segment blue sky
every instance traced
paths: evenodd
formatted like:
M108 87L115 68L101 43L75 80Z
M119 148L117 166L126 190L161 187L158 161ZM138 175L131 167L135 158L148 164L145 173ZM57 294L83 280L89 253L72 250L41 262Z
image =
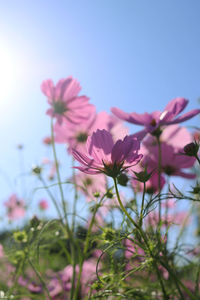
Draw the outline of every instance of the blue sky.
M200 1L172 0L164 1L108 0L50 1L52 0L34 1L7 0L0 2L0 78L8 78L2 84L0 96L0 108L1 114L0 123L1 155L0 170L7 173L13 184L13 191L20 192L20 188L15 180L19 173L19 156L15 146L19 143L25 144L24 155L24 172L28 171L32 164L39 163L46 152L41 144L42 138L49 134L50 120L45 114L47 107L45 96L40 91L41 82L45 79L52 78L55 82L61 78L71 75L79 80L82 86L82 93L90 97L92 103L96 105L98 111L105 110L109 112L111 106L117 106L126 111L144 112L163 109L169 100L178 96L183 96L190 100L187 111L198 106L197 100L200 94ZM10 188L5 182L5 175L0 177L1 199L3 202L10 193ZM188 121L185 125L198 125L199 120L197 116L194 120ZM65 156L66 164L69 169L69 160ZM138 127L131 126L132 131L136 131ZM5 68L7 60L10 68Z

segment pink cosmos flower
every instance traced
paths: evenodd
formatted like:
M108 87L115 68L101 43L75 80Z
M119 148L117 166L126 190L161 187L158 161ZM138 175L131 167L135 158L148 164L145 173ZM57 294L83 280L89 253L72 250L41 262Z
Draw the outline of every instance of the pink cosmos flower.
M114 144L111 134L107 131L103 129L104 130L98 130L92 134L92 136L88 137L86 145L87 154L86 155L74 149L72 151L74 158L80 162L84 167L76 167L81 171L88 174L94 174L103 173L109 176L114 178L118 176L121 172L130 167L137 164L141 160L142 156L141 154L137 154L140 148L140 144L138 140L130 136L126 136L123 140L119 140Z
M66 120L61 123L63 124L56 123L54 127L55 139L56 143L67 143L69 152L70 154L73 148L81 152L86 152L86 143L88 136L98 129L104 129L110 132L112 136L114 141L123 138L128 134L128 130L119 119L112 115L106 114L108 113L104 111L97 114L96 113L92 114L88 120L84 120L81 124L73 124Z
M51 108L47 110L47 114L51 116L56 118L59 123L62 123L63 119L67 119L69 121L73 123L80 123L84 120L88 118L95 109L93 105L88 103L89 98L85 96L78 96L81 89L79 82L71 77L67 77L69 78L59 80L55 87L51 79L42 82L41 87L42 92L46 95L48 99L48 103L50 104Z
M174 146L169 145L166 143L162 143L161 146L161 153L163 153L161 162L162 172L169 176L179 176L185 178L192 179L196 177L196 175L192 173L187 173L182 169L187 169L192 167L195 163L196 159L193 157L187 157L183 155L180 155L179 150L173 147ZM157 168L158 162L157 163L158 153L158 147L151 147L151 151L148 156L145 156L144 161L145 159L147 165L152 169Z
M21 218L25 215L25 205L24 200L18 198L16 194L12 194L8 200L4 204L7 208L7 215L10 220L15 220Z
M75 179L76 184L78 189L85 195L86 195L88 201L89 201L94 199L94 195L98 193L101 198L106 192L106 179L104 174L100 174L94 175L87 174L80 172L76 174Z
M142 114L132 113L128 113L124 112L118 108L115 107L110 110L119 118L126 121L137 125L141 125L145 126L145 129L140 132L140 136L143 137L148 133L150 133L154 135L159 127L169 125L180 123L190 119L200 113L200 109L196 109L189 111L191 112L186 113L181 116L177 117L184 109L187 105L189 101L183 98L175 98L168 103L163 112L157 111L152 112L151 114L147 113Z
M173 148L178 150L182 149L185 145L192 142L193 140L192 134L184 127L183 127L176 124L166 127L165 130L161 133L160 138L160 142L163 143L163 142L168 144L169 145L173 146ZM150 149L152 147L157 147L157 142L155 137L151 135L148 135L143 141L143 145L148 149ZM148 151L151 152L151 150Z

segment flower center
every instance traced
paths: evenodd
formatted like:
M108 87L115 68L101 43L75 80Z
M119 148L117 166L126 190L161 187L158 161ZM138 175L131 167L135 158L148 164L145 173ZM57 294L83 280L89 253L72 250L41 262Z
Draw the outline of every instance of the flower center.
M91 178L86 178L84 182L84 185L87 186L88 186L92 185L92 181Z
M60 114L61 115L68 110L65 103L59 100L60 101L55 101L53 104L54 113Z
M151 126L155 127L156 125L157 124L155 119L152 119L150 123Z
M117 162L111 163L107 163L107 164L102 160L104 167L103 172L108 176L113 177L111 178L116 178L122 171L123 170L122 167L124 163L124 161L120 163L115 163Z
M163 171L169 176L174 174L176 170L175 168L169 165L163 167Z
M76 138L79 143L85 143L87 141L88 135L87 133L82 132L78 134Z

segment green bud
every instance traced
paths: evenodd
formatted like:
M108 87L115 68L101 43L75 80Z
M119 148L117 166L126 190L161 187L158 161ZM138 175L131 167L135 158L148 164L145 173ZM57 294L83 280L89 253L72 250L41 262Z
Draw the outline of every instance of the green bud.
M129 180L128 176L124 173L121 173L117 178L118 184L120 184L122 186L127 186L127 184Z
M32 169L32 173L35 175L40 175L41 174L42 168L38 166L33 166Z
M27 235L25 231L20 231L22 232L15 232L13 235L15 241L19 243L26 243L27 241Z
M100 197L100 193L98 192L96 192L93 194L95 198L99 198Z
M115 237L115 231L111 228L106 228L103 230L102 237L105 241L111 242L109 241L112 241Z
M134 172L134 173L136 176L136 180L137 180L144 183L148 181L150 179L153 172L153 171L149 173L148 173L146 168L145 167L144 171L138 172Z
M98 291L104 287L104 284L102 282L98 281L97 281L93 283L91 287L92 287L93 290L97 290Z
M30 226L34 228L35 228L40 224L40 220L35 216L33 216L33 217L30 221Z
M183 148L184 152L185 155L190 156L196 157L199 150L199 145L196 141L188 144Z

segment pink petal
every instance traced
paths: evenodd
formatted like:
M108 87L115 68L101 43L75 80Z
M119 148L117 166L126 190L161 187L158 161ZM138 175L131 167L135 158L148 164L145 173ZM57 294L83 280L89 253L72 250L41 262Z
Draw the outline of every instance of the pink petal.
M124 112L118 108L114 107L112 108L111 109L112 113L118 117L119 118L128 122L139 125L143 125L144 124L140 119L140 115L139 115L135 113L131 113L131 114Z
M42 82L41 87L42 92L50 99L53 99L54 97L54 86L52 80L48 79L50 80L46 80Z
M193 109L195 110L191 110L190 112L184 114L180 117L179 117L174 120L167 122L166 121L166 125L176 124L179 123L183 122L192 118L198 114L200 113L200 109Z
M183 98L179 97L177 98L176 98L170 101L165 108L164 111L167 111L171 113L175 116L182 112L187 105L189 101Z
M97 131L92 134L92 136L89 136L87 140L86 147L88 151L89 154L93 157L96 162L102 164L102 160L105 162L111 162L111 153L113 146L113 140L111 134L107 131L105 129L101 130L98 129Z

